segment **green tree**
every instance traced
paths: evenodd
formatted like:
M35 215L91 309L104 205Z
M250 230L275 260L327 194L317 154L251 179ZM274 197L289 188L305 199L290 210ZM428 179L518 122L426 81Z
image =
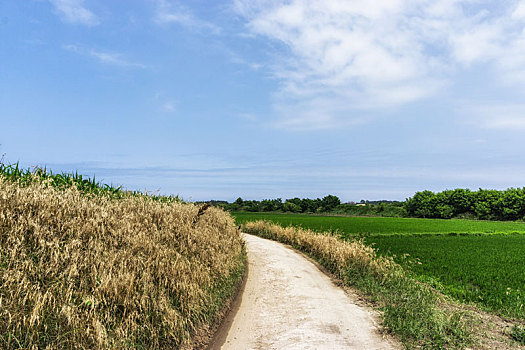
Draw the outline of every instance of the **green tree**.
M295 203L287 200L283 205L283 211L288 212L297 213L301 212L301 207Z
M321 201L321 205L324 211L328 212L331 211L341 204L341 203L340 199L336 196L332 195L326 195Z
M425 218L430 217L433 211L433 204L432 202L435 196L433 192L427 190L420 192L416 192L412 198L407 199L405 207L409 215L412 216Z

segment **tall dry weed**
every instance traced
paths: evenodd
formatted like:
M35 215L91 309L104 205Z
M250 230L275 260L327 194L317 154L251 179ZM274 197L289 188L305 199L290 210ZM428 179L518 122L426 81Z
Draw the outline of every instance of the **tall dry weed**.
M216 208L210 208L198 217L199 207L193 204L173 203L165 204L144 196L132 196L118 200L103 196L85 196L74 187L61 191L38 181L24 187L0 177L0 348L56 348L91 348L98 349L131 347L146 348L176 348L188 343L195 330L212 322L243 267L244 251L242 241L231 216Z
M283 227L276 224L263 221L246 222L242 228L249 233L253 233L297 247L320 260L334 273L340 278L344 277L350 268L360 271L366 271L373 274L379 278L386 278L391 275L397 273L402 273L398 265L394 263L393 259L377 255L374 249L359 240L351 241L343 241L337 237L329 234L322 234L306 229L299 229L291 226L287 227Z

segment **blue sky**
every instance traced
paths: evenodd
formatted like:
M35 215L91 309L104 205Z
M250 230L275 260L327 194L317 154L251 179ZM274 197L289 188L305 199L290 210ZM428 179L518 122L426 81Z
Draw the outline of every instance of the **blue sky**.
M345 201L365 199L405 199L420 189L438 190L456 188L500 188L525 187L525 1L441 0L342 1L328 0L263 0L187 1L157 0L104 1L100 0L7 0L0 3L0 151L8 162L45 166L56 171L77 171L127 188L179 195L188 200L318 197L333 193Z

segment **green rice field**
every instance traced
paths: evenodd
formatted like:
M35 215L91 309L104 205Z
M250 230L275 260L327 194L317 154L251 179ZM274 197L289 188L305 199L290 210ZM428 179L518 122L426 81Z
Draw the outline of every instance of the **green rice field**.
M464 302L473 302L490 311L509 317L525 319L525 223L515 222L399 218L371 217L342 217L289 214L243 213L233 213L238 223L262 219L275 222L285 226L293 225L320 231L339 232L343 238L364 237L365 241L375 247L380 254L392 255L399 262L407 267L421 280L431 284L444 293Z
M520 222L498 221L465 220L455 219L446 220L440 219L399 218L385 217L356 217L334 216L322 216L303 214L254 213L238 212L231 213L236 219L239 224L247 221L262 220L267 220L278 223L285 226L292 225L308 228L321 232L337 230L348 235L357 234L382 234L405 233L486 233L525 233L525 223Z

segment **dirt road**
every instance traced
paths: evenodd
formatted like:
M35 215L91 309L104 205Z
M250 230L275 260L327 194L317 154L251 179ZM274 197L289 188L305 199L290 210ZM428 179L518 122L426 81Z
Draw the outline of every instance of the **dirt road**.
M342 289L338 287L310 261L300 254L276 242L249 235L244 235L247 245L249 270L245 288L236 313L233 311L228 327L222 330L223 335L219 336L212 349L218 348L235 350L258 349L396 349L395 345L381 336L369 310L358 306Z

